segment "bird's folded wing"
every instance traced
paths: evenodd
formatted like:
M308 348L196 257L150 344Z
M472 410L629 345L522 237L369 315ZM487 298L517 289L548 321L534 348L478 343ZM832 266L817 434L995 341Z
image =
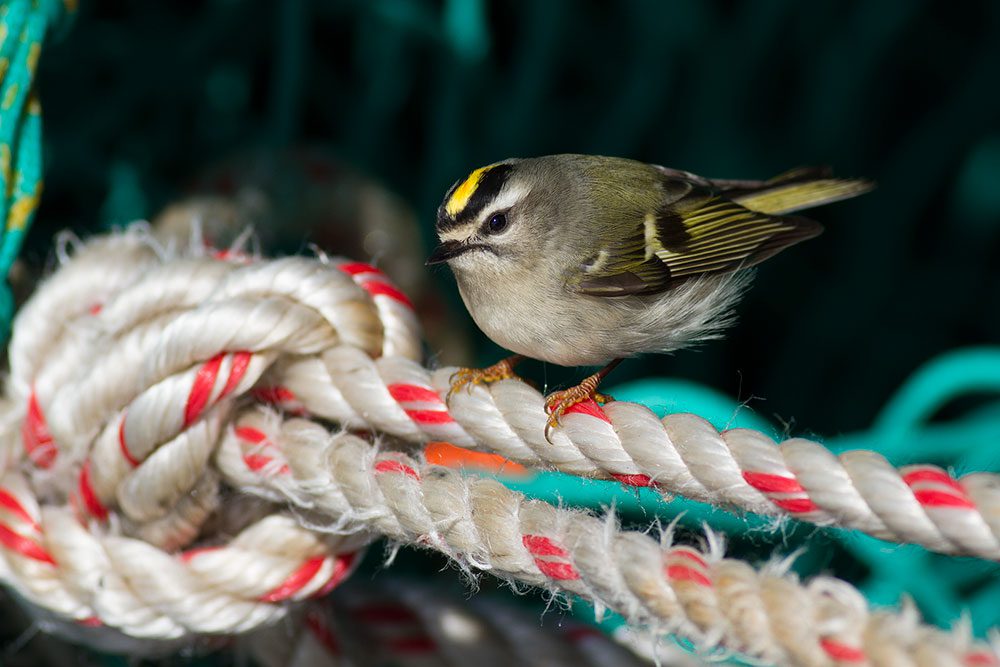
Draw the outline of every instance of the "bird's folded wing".
M821 233L822 226L805 218L772 216L755 211L696 186L687 195L637 219L620 238L604 240L596 254L580 267L580 273L570 281L578 292L595 296L619 296L656 293L668 289L678 281L703 274L722 273L753 266L791 245Z

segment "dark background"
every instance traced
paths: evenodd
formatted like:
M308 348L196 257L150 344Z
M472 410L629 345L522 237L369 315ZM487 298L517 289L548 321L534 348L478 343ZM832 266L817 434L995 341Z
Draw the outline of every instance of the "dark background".
M430 244L434 211L447 186L474 167L504 158L568 151L628 156L719 177L765 178L800 164L830 164L839 174L873 177L880 189L864 197L814 212L828 232L766 263L740 309L740 323L723 342L623 366L610 384L641 375L685 377L746 401L761 414L829 435L865 428L908 374L936 355L958 347L995 342L1000 330L1000 124L1000 4L992 2L714 2L637 0L602 3L556 0L509 2L386 0L231 0L167 3L108 1L84 2L73 26L43 54L39 82L46 123L46 194L25 256L43 262L56 229L88 231L152 214L181 193L201 169L251 146L276 148L318 143L380 180L411 203ZM533 367L526 371L557 385L580 377L579 372ZM501 354L477 332L479 363L493 362ZM458 303L448 271L436 271L435 280Z

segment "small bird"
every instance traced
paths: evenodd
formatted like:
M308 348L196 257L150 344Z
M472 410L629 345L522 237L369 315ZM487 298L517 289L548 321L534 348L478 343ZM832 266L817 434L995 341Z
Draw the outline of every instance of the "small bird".
M751 277L747 270L791 245L820 234L822 227L812 220L787 214L863 194L874 186L869 180L832 178L828 168L798 168L766 181L706 179L691 173L622 158L567 154L523 159L509 159L476 169L451 187L437 212L436 230L441 242L426 264L447 263L454 272L461 296L477 325L496 343L516 354L486 369L461 369L452 377L452 393L464 386L514 377L513 365L527 357L565 366L605 366L575 387L548 395L546 438L569 406L590 399L606 402L612 398L596 393L599 383L622 359L644 353L665 353L716 336L732 321L731 310Z

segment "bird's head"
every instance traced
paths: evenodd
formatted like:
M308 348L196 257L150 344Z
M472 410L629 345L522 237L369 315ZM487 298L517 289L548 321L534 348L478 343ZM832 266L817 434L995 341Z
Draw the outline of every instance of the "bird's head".
M458 273L481 268L501 272L529 261L541 238L542 227L539 223L538 190L534 185L528 160L511 159L474 170L450 188L437 212L436 228L440 244L427 261L428 265L447 263Z

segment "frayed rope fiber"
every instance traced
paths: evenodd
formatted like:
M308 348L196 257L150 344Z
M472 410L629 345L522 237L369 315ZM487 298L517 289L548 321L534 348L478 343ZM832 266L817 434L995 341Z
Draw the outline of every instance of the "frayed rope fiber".
M635 404L586 405L566 416L551 445L545 442L542 396L522 382L508 381L444 399L453 368L429 372L419 365L420 339L412 306L381 272L368 265L326 258L259 260L233 252L166 253L139 227L77 247L23 308L14 326L0 444L0 579L36 605L71 623L153 639L240 632L276 621L297 601L323 595L350 574L365 544L380 536L441 551L466 569L584 597L655 633L670 632L783 665L999 664L995 649L973 642L964 631L943 632L920 624L913 609L874 612L848 583L824 576L801 585L782 563L756 569L738 560L619 528L612 519L532 501L496 482L429 464L409 453L407 442L443 441L491 451L526 465L654 487L712 503L851 528L948 552L1000 559L1000 492L995 475L975 474L956 480L932 465L894 469L873 452L855 452L835 457L816 443L795 439L778 446L760 433L741 429L720 433L695 415L672 415L662 420ZM377 447L349 430L384 433ZM338 422L346 431L331 434L316 418Z

